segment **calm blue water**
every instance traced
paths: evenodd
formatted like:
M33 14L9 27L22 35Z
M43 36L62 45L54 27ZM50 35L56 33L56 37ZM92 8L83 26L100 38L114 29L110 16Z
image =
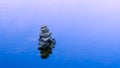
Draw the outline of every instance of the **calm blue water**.
M94 0L0 0L0 68L120 68L120 15L120 1L118 0L102 0L98 1ZM53 50L53 52L48 59L41 59L39 52L37 49L38 45L38 41L40 29L40 24L47 24L50 30L53 34L51 35L56 39L57 43L56 46Z

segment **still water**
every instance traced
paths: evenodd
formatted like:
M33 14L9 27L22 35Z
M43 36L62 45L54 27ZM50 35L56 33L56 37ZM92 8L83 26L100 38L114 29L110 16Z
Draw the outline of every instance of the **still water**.
M0 68L120 68L120 14L119 12L120 10L119 0L104 0L98 1L94 0L88 1L90 0L57 0L59 1L53 0L25 0L27 1L21 0L0 0ZM40 31L40 26L43 24L47 24L49 29L52 33L52 38L53 36L56 40L56 44L52 54L46 59L42 59L40 56L39 50L37 50Z

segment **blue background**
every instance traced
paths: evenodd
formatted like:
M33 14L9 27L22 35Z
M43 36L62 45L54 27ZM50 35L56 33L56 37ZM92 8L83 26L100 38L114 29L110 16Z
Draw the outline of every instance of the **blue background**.
M0 68L53 68L120 68L120 15L120 1L118 0L99 0L101 1L93 0L0 0ZM48 59L41 59L39 53L37 49L38 45L38 41L40 29L40 24L47 24L50 30L53 34L51 35L56 39L57 43L56 46L53 50L53 52Z

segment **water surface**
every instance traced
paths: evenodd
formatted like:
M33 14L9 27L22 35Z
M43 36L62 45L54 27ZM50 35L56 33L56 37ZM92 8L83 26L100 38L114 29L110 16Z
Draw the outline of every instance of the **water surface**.
M120 37L120 9L119 0L102 0L98 1L94 0L16 0L0 0L0 53L0 68L53 68L120 68L120 41L119 43ZM41 59L39 52L37 49L38 45L38 41L40 29L40 24L47 24L49 28L52 33L52 36L56 39L57 43L55 49L54 47L53 52L48 59Z

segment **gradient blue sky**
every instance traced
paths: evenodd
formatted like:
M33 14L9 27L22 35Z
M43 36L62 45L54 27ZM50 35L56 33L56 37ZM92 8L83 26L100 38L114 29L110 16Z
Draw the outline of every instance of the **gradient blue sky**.
M25 67L34 68L74 68L120 68L120 41L119 43L120 37L120 1L118 0L98 0L100 1L94 0L0 0L0 53L0 68L27 68ZM57 43L56 47L53 51L53 54L46 60L41 59L39 55L39 51L37 50L37 46L39 35L40 25L43 24L47 24L50 29L53 33L53 37L55 37L57 41Z

